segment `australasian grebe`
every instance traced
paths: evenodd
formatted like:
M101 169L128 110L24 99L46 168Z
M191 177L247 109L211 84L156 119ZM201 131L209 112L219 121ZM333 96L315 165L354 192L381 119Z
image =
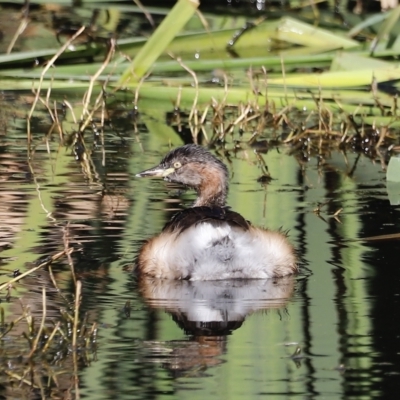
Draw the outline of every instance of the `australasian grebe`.
M141 248L137 261L137 272L159 278L170 279L214 280L238 278L247 279L261 279L284 276L295 273L297 269L295 252L284 233L254 227L240 215L225 206L228 187L228 171L224 164L201 146L190 144L175 149L169 152L157 166L139 173L136 177L162 177L167 181L182 184L194 189L198 196L192 207L179 212L172 217L160 234L152 238Z

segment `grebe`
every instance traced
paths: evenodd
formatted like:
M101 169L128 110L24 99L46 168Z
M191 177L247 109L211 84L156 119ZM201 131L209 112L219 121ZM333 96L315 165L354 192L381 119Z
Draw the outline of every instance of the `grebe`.
M297 271L296 255L293 248L284 233L254 227L240 215L225 206L228 188L228 169L222 162L201 146L190 144L172 150L161 160L160 164L136 175L138 177L162 177L166 181L182 184L197 191L197 198L192 207L179 212L167 223L160 234L150 239L142 246L137 259L137 273L165 279L213 280L232 279L263 279L290 275Z

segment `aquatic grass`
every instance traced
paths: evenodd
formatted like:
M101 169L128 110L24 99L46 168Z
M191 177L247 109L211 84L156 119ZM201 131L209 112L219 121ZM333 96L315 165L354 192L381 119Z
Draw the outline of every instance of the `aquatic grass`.
M71 254L72 250L73 249L67 249L53 255L45 258L45 260L40 262L37 266L33 267L27 271L23 273L21 273L14 277L10 280L0 285L0 291L7 288L12 286L12 284L41 269L60 259L62 257L68 254Z
M371 54L373 54L379 42L380 42L389 36L393 31L400 17L400 5L399 5L385 15L387 15L386 20L381 26L371 45ZM387 42L387 46L391 48L390 42Z
M85 29L85 27L81 27L59 50L51 59L43 69L39 80L39 84L37 88L35 88L35 98L32 104L32 106L27 118L28 125L27 123L28 145L30 146L31 141L30 128L30 121L40 96L41 86L43 79L47 72L53 65L57 59L68 47Z
M29 71L29 79L18 79L18 88L27 88L32 78L39 79L39 88L49 90L45 99L40 99L52 115L48 100L51 92L68 94L67 88L82 93L83 107L69 106L78 113L79 124L73 136L72 147L83 149L78 157L85 173L91 182L93 165L83 134L100 115L100 126L104 125L107 107L112 103L108 100L110 92L116 98L131 96L136 110L148 101L167 102L188 111L188 124L195 141L201 133L208 142L232 134L238 126L250 126L250 121L258 121L266 110L274 109L274 118L290 120L294 110L305 110L306 117L302 124L307 125L313 112L320 116L318 128L293 131L284 143L292 143L306 136L327 134L347 140L342 131L334 129L332 121L341 121L343 115L350 116L358 121L368 118L372 127L379 130L384 123L387 128L396 125L398 118L396 101L389 95L377 92L377 85L400 79L400 71L393 61L376 59L377 55L386 56L395 54L396 46L384 46L385 35L381 36L372 58L365 45L347 37L343 29L329 30L289 17L272 20L259 19L245 25L241 29L208 27L208 32L180 32L196 10L197 2L180 0L148 41L142 38L122 39L115 43L110 39L108 50L105 45L94 44L105 58L101 63L57 66L51 70ZM24 69L0 70L2 82L11 86L13 82L10 78L27 74ZM227 110L233 107L237 109L238 114L228 125L214 126L214 121L223 121ZM228 58L241 53L250 47L265 55L249 58ZM188 60L182 56L188 48L193 58L193 50L201 56L199 60ZM267 128L262 123L257 126L256 138ZM59 59L71 51L58 51L52 60ZM38 102L40 93L36 82L32 85ZM210 48L219 56L207 59ZM10 59L0 57L0 64L7 65ZM390 31L394 26L395 16L391 16ZM113 57L114 48L119 50L119 57ZM212 133L207 129L211 119L213 127ZM330 121L326 123L324 114L330 115ZM166 73L174 73L175 77L165 77ZM128 57L135 57L132 63L127 62ZM60 137L65 135L59 126ZM299 112L296 118L305 118ZM121 92L121 84L127 90ZM251 117L246 110L254 112ZM314 67L319 72L311 72ZM169 59L164 55L169 52ZM179 23L175 23L179 15Z
M222 60L218 59L202 60L185 60L185 65L192 70L196 72L209 72L218 69L223 69L227 71L253 67L264 67L270 69L280 69L283 58L285 63L285 68L291 69L304 67L311 68L309 67L327 68L336 56L336 52L328 53L300 55L288 55L278 56L270 55L262 57L239 58ZM75 85L81 81L89 81L93 75L100 69L104 62L99 63L83 64L63 66L58 66L52 70L48 77L54 81L55 89L59 84L59 82L73 80ZM30 88L32 85L32 79L38 79L42 71L33 69L28 70L19 68L11 69L0 69L0 77L11 77L24 79L27 83L24 88ZM160 80L164 78L156 74L175 73L182 73L182 68L177 61L171 60L159 60L152 65L152 74L156 79ZM117 81L122 72L126 70L126 64L118 61L112 61L105 69L103 74L98 77L99 81L105 80L108 77L111 82ZM10 79L10 82L19 83ZM367 54L363 52L361 55Z
M169 44L182 29L195 12L199 5L199 0L179 0L155 31L138 53L130 65L122 75L119 81L120 86L125 85L131 82L137 82L148 73L152 65Z
M32 312L30 303L23 305L21 301L21 313L17 316L10 316L14 319L6 323L6 317L3 307L0 307L0 338L2 342L2 356L3 362L0 366L0 372L7 376L11 384L16 383L23 387L47 389L58 387L57 377L60 373L69 375L70 389L75 389L78 394L80 388L76 385L78 374L78 363L88 365L96 353L97 331L97 322L89 324L87 315L82 316L80 310L82 284L77 280L73 305L63 296L65 307L59 309L59 315L56 319L48 316L47 305L48 290L44 285L41 290L41 311ZM38 270L49 266L68 253L64 251L47 258L36 267L2 285L1 289L8 288L17 281ZM40 377L47 377L48 379L42 381ZM39 314L40 321L36 322ZM10 362L13 370L9 369ZM72 249L68 249L69 255ZM7 338L13 338L12 342Z
M263 47L268 40L272 39L303 46L303 50L310 54L307 56L294 56L284 52L279 56L269 56L249 59L182 61L160 61L152 67L153 72L182 72L186 69L194 72L205 71L221 67L227 70L246 66L260 66L279 69L282 65L288 71L294 67L317 65L326 68L330 61L337 58L333 49L359 48L359 43L340 34L333 33L290 18L283 18L276 21L265 21L255 24L253 28L237 36L234 29L201 33L190 33L176 36L168 51L178 51L183 48L201 48L203 39L205 48L210 48L210 44L216 48L224 48L235 38L230 48L237 52L253 43ZM133 88L137 87L138 79L149 72L154 60L159 56L181 28L171 31L165 41L160 41L160 36L167 36L161 29L162 35L156 32L143 48L144 39L133 39L118 42L119 49L130 53L124 46L139 46L142 56L136 56L133 64L127 68L122 58L116 61L92 65L57 67L54 73L47 74L31 72L30 77L50 78L51 82L43 83L45 89L50 87L54 90L64 89L71 86L69 82L65 84L64 79L75 79L74 88L78 89L86 87L80 80L91 80L90 88L93 88L94 80L107 81L109 87L115 86L114 80L118 79L117 87L125 80L134 66L142 64L141 70L132 81L127 80L126 85ZM285 74L285 78L280 78L269 73L268 85L287 88L294 87L336 88L366 86L371 85L372 77L378 83L399 78L399 74L396 67L387 62L387 67L378 69L375 65L361 71L339 71L332 69L321 74ZM176 6L176 11L171 12L172 18L176 13L182 15L182 27L193 12L193 5L183 1ZM27 89L30 84L26 81L3 80L3 87ZM21 76L26 74L26 70L5 70L2 76ZM163 78L157 78L153 73L152 82L159 82L158 87L163 88ZM241 95L241 101L246 98L245 90ZM170 28L170 24L166 18L165 25ZM158 47L154 49L153 43L159 43ZM145 92L147 87L145 82L142 86ZM199 92L206 91L199 85ZM368 57L363 64L368 66ZM315 48L318 54L311 54ZM147 89L148 96L152 89ZM61 57L65 51L57 56ZM201 84L201 79L196 79Z

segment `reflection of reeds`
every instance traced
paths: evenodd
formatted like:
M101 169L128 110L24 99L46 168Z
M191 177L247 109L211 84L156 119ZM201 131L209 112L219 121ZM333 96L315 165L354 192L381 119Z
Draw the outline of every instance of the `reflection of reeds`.
M50 287L42 286L41 295L41 309L37 308L37 301L22 306L22 310L19 316L7 323L5 319L4 308L0 307L0 339L2 339L2 355L3 361L0 366L0 371L8 376L10 383L18 382L22 391L25 387L41 389L43 391L52 391L57 390L60 394L66 390L77 390L78 362L87 365L90 361L96 349L97 323L89 324L86 316L82 318L79 308L81 300L81 282L77 280L74 305L58 309L57 319L53 310L48 314L48 307L53 301L49 296ZM67 249L51 256L26 272L17 276L0 286L0 290L12 287L13 283L32 274L36 271L51 266L49 265L71 253L73 249ZM44 384L46 375L50 379ZM8 369L12 362L12 372ZM56 292L60 291L59 287L55 287ZM10 341L5 339L10 337L14 339ZM63 372L58 372L61 365ZM50 308L55 308L53 303ZM36 322L40 317L40 323Z
M40 264L21 274L19 274L7 282L1 285L0 286L0 291L10 286L14 283L38 270L43 268L47 266L56 261L68 253L70 254L72 251L72 249L68 249L49 257L44 261L40 263Z

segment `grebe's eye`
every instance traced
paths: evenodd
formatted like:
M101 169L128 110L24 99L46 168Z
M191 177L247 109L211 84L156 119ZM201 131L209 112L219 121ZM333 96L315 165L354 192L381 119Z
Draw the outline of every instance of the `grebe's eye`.
M181 163L177 161L177 163L176 161L173 165L175 169L178 169L182 166Z

